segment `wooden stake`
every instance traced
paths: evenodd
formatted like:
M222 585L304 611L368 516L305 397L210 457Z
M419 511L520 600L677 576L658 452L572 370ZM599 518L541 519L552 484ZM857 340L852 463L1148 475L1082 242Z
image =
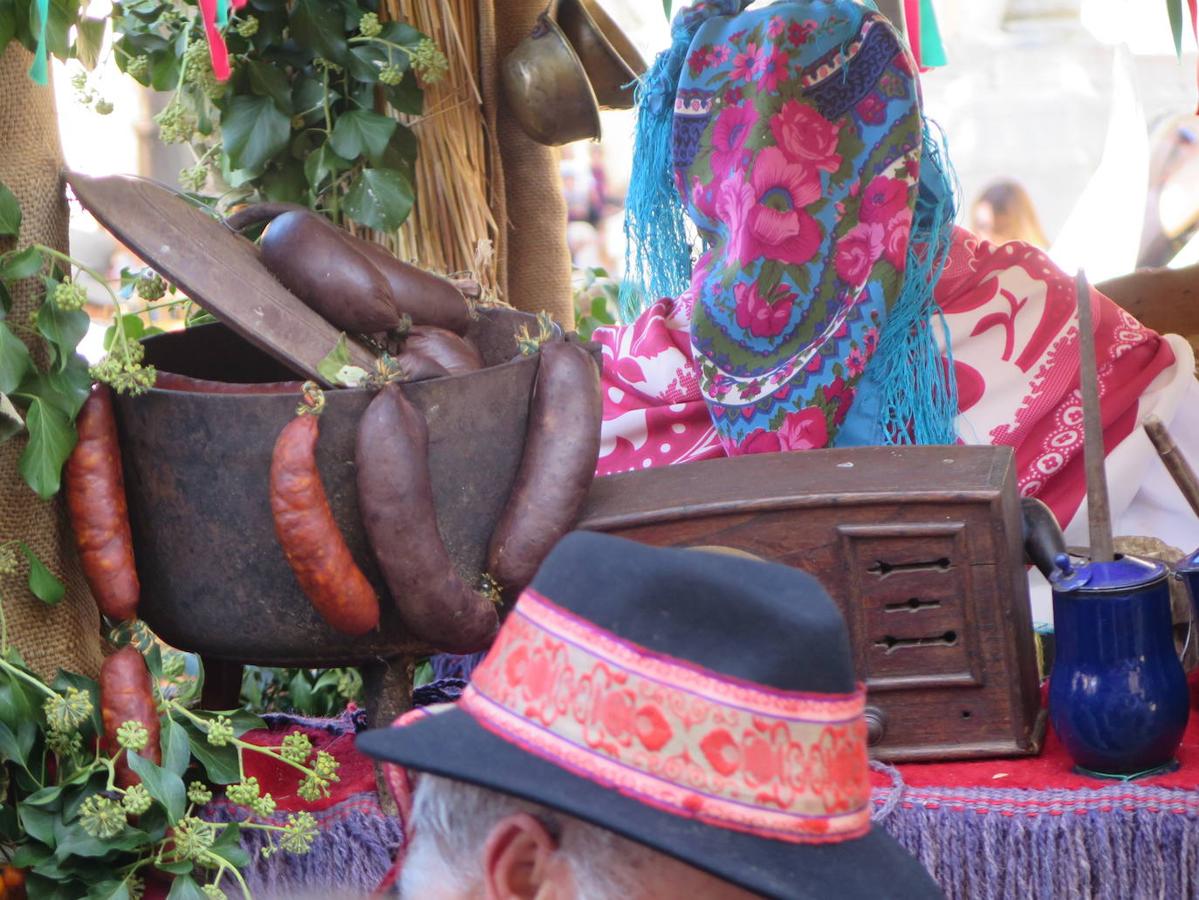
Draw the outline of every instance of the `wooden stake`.
M1106 478L1101 406L1098 383L1097 366L1089 286L1084 272L1080 270L1076 278L1079 328L1080 368L1080 383L1084 413L1085 464L1091 552L1092 561L1106 562L1114 560L1114 553L1110 507Z
M1146 432L1167 469L1195 513L1199 517L1199 477L1176 445L1163 422L1155 416L1151 416L1143 423Z

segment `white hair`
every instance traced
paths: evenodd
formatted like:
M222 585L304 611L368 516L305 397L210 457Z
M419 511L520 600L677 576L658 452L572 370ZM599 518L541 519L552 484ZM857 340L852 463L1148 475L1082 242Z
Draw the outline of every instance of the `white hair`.
M404 900L440 900L468 895L483 883L482 849L493 826L508 816L525 812L537 819L558 842L558 852L568 864L574 880L576 900L621 900L635 895L644 882L654 851L575 818L526 801L458 781L422 774L416 776L412 815L412 835L401 872L400 897Z

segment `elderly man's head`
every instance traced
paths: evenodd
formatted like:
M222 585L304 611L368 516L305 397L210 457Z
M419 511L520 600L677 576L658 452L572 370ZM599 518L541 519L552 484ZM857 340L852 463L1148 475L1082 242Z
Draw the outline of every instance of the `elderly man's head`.
M541 900L664 900L686 896L690 900L740 900L756 896L608 831L550 809L460 782L422 774L416 782L411 820L412 834L400 882L400 900L518 900L525 897Z

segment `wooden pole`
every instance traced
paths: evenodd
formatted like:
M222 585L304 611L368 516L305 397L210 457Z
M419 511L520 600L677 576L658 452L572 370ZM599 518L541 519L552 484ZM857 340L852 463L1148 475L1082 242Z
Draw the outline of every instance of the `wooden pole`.
M1078 309L1080 353L1080 382L1084 413L1085 463L1091 551L1092 560L1098 562L1113 561L1114 555L1110 506L1106 479L1101 407L1098 383L1093 321L1089 286L1084 272L1080 270L1076 278Z
M1163 422L1155 416L1151 416L1144 422L1144 428L1165 466L1194 512L1199 517L1199 477L1176 445Z

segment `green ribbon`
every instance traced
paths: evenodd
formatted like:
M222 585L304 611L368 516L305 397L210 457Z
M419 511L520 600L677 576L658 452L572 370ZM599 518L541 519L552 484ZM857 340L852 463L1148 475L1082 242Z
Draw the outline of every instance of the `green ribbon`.
M948 61L936 16L932 0L921 0L920 17L920 53L922 65L927 68L945 67Z
M29 72L30 76L35 83L44 86L48 84L48 63L46 43L47 28L49 15L49 0L37 0L37 10L39 18L39 24L38 39L33 62Z
M1181 57L1182 47L1183 16L1182 11L1182 0L1167 0L1167 7L1177 56Z

